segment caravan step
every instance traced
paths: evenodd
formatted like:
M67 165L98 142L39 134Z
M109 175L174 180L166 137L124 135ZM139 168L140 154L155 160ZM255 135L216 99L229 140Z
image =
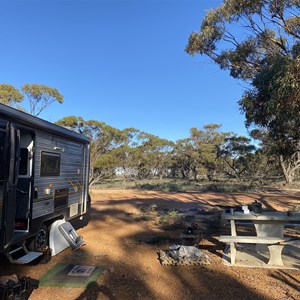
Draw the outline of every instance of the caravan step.
M23 245L19 245L15 248L10 250L6 255L9 261L14 264L26 264L33 261L34 260L44 254L42 253L44 252L32 252L34 251L29 252L24 243Z
M14 261L15 264L26 264L33 261L34 260L44 254L41 252L30 252L21 257L15 260Z

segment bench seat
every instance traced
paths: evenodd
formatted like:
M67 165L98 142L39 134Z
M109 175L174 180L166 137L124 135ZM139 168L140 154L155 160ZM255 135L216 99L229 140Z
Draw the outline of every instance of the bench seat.
M236 243L263 244L269 244L267 245L276 244L283 244L288 241L292 239L288 238L280 237L267 237L247 236L235 236L225 235L221 235L219 239L220 242L229 243L233 242Z
M236 243L260 244L267 244L269 251L270 255L268 265L277 266L284 266L281 255L282 251L285 244L289 241L294 239L282 237L268 237L246 236L239 236L221 235L219 239L220 242L229 243L230 245L231 265L235 265L236 253Z

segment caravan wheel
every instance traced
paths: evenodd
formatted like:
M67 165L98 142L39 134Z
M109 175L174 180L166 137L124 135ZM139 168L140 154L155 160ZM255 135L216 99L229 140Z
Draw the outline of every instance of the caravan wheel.
M38 233L34 238L30 244L28 248L32 251L42 252L48 245L48 238L49 234L48 227L44 224L43 224L40 229Z

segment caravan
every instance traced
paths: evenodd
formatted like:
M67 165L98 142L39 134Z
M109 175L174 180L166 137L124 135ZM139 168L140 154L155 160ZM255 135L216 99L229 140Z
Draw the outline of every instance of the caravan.
M4 105L0 105L0 253L4 253L12 263L25 263L36 258L48 244L50 227L57 221L80 222L88 216L90 205L88 190L89 162L89 138L67 129ZM20 257L20 252L25 252L25 256Z

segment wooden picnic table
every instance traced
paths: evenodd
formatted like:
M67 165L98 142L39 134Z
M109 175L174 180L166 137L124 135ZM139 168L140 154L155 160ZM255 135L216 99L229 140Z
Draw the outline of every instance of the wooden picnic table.
M230 221L231 229L231 235L225 236L220 236L220 241L230 244L231 260L231 264L235 265L236 247L236 243L245 243L256 244L256 251L264 251L265 249L269 249L270 255L268 265L284 266L281 255L284 245L291 240L290 238L284 237L284 229L287 224L300 221L300 212L272 212L252 213L246 214L240 211L236 211L232 213L223 212L220 219ZM252 221L256 231L256 236L237 236L236 227L236 221Z

